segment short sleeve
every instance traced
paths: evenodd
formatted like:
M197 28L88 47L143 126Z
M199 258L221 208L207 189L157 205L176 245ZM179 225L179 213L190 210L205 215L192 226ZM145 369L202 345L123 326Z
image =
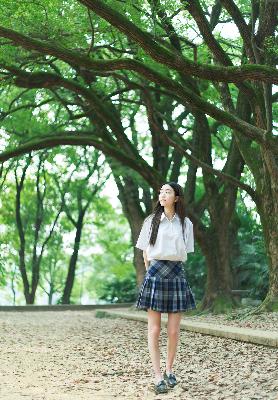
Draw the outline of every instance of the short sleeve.
M186 249L187 253L194 252L194 238L193 223L189 220L191 219L187 218L188 225L187 230L187 238Z
M137 242L135 246L136 247L142 250L146 250L148 246L150 237L151 226L152 218L150 217L148 217L144 222L141 229Z

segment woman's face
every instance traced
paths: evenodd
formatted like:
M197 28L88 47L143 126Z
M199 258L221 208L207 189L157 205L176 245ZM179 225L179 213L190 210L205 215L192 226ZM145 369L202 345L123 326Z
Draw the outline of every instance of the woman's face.
M177 196L175 194L174 189L168 184L166 184L162 186L159 193L159 201L162 207L169 207L173 206L176 200L177 200Z

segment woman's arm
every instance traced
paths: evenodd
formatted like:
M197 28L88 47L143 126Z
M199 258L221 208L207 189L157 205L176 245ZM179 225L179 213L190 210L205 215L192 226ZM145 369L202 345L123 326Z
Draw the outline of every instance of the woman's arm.
M146 270L147 270L149 265L149 261L147 259L147 255L145 250L143 250L143 256Z

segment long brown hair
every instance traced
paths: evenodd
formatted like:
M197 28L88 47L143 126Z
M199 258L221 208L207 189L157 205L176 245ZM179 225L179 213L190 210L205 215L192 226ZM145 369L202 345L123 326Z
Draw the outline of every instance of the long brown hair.
M162 186L166 184L172 187L175 193L175 196L179 196L177 200L174 204L175 204L175 213L179 216L182 227L183 237L184 239L184 223L186 215L185 206L185 202L183 190L179 184L175 182L165 182ZM153 246L155 244L160 223L160 219L162 214L165 208L160 204L159 199L155 205L151 216L153 216L152 221L151 228L152 230L149 243Z

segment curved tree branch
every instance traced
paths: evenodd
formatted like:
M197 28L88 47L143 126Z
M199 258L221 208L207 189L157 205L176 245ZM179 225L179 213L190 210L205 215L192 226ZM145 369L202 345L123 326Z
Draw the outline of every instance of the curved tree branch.
M278 71L274 68L263 65L245 65L238 67L224 67L195 63L181 55L172 52L165 47L157 43L149 33L143 31L125 17L116 11L96 0L80 0L83 4L91 3L91 9L97 13L132 39L136 41L154 60L175 70L182 73L187 73L197 77L213 81L232 82L241 82L247 80L255 80L273 83L278 83ZM85 56L81 56L71 51L56 45L40 40L31 38L13 30L0 26L0 36L8 38L15 44L30 50L36 50L42 53L54 55L66 61L71 65L79 65L78 60L87 60L87 66L90 62L90 58ZM129 59L117 60L118 61L132 61Z
M180 72L185 73L185 72L197 77L214 81L237 82L249 79L262 81L266 81L274 83L273 80L278 80L278 71L273 68L260 65L246 65L239 67L221 67L201 64L192 62L190 59L170 51L164 46L158 44L150 34L142 30L123 15L100 0L80 0L78 1L88 7L95 12L130 38L140 45L140 47L156 61L173 69Z
M45 88L49 89L54 87L63 87L81 95L87 100L99 119L104 126L109 126L117 138L120 144L125 150L127 152L131 154L135 157L139 156L137 151L132 144L127 138L121 124L120 118L117 118L116 111L113 107L112 103L99 98L99 97L93 90L89 90L76 81L64 78L61 76L53 73L43 72L30 73L13 66L4 65L3 67L15 75L14 81L17 86L31 88Z
M250 124L227 112L223 111L216 107L211 103L205 100L186 87L182 87L180 84L140 62L133 60L129 60L126 64L126 60L104 61L92 61L86 58L86 67L91 66L91 68L109 71L121 69L125 69L134 70L147 79L156 83L168 89L180 98L180 103L188 107L188 105L192 108L210 115L210 116L228 126L239 131L248 137L267 147L271 147L274 151L278 151L277 146L273 138L265 138L265 131ZM72 81L68 81L61 77L48 73L43 72L30 74L22 70L22 74L29 75L28 81L33 85L36 81L42 77L46 77L46 87L51 84L51 82L55 84L58 78L66 82L67 85L73 85ZM19 69L14 67L3 66L12 72L13 69L15 74L20 74ZM73 82L85 92L90 93L86 88L83 88L80 84ZM79 57L80 63L84 58Z
M251 35L251 29L246 23L239 9L233 0L220 0L221 3L231 16L233 19L236 25L243 40L244 45L246 53L251 61L254 62L255 58L254 54L252 50Z
M174 140L165 135L164 140L177 150L193 163L199 167L212 174L229 183L246 191L256 203L258 199L257 193L250 186L239 181L234 177L228 174L213 168L204 162L192 155L187 152L185 148Z
M227 53L223 49L218 40L217 41L212 32L211 26L207 20L199 1L200 0L195 0L187 1L183 0L185 7L189 12L192 16L197 24L200 32L205 42L218 62L225 66L232 66L233 64ZM251 105L256 97L256 93L251 86L245 82L236 82L239 89L243 90L245 94L249 97ZM230 92L228 86L226 83L226 92ZM253 58L252 62L254 63L255 59Z
M89 131L73 132L67 131L64 132L35 137L22 144L19 144L16 148L7 150L1 153L0 154L0 162L3 162L15 157L28 153L32 151L55 147L63 145L87 146L92 146L100 150L107 155L113 157L125 165L130 167L141 175L153 188L157 189L163 180L159 173L152 168L144 159L140 158L134 159L130 157L123 151L118 149L119 146L109 144L101 140Z

